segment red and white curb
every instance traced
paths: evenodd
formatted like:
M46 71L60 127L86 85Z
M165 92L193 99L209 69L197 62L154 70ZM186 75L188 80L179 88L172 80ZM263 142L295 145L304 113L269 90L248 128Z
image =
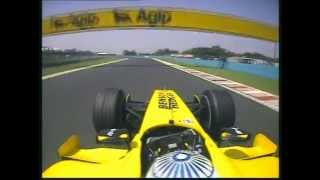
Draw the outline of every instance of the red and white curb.
M183 71L192 75L208 81L211 83L215 84L241 95L258 103L270 108L275 111L279 112L279 97L270 93L260 90L254 88L240 83L236 82L217 76L200 71L182 66L164 61L160 59L156 58L151 58L154 60L162 63L179 70Z

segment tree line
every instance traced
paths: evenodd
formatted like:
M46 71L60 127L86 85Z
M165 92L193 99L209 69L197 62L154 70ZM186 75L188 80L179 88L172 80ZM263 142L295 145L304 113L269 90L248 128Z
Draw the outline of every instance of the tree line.
M166 49L159 49L156 51L152 53L139 53L134 50L124 50L122 54L125 55L164 55L177 54L180 52L175 50L171 50L168 48L164 48Z
M87 51L79 50L74 48L72 49L58 50L50 48L44 47L42 50L42 54L45 55L49 56L52 55L61 55L78 56L85 56L96 55L96 53L91 51L85 50Z
M183 54L191 54L195 57L197 58L210 59L217 58L224 59L228 57L236 56L249 58L266 60L267 61L278 61L278 58L274 59L272 58L256 52L246 52L241 54L230 51L219 46L214 46L210 47L199 47L188 49L184 51L180 52ZM123 51L123 55L164 55L179 54L179 51L176 50L172 50L168 48L163 48L165 49L159 49L152 53L139 53L133 50L131 51L125 50Z

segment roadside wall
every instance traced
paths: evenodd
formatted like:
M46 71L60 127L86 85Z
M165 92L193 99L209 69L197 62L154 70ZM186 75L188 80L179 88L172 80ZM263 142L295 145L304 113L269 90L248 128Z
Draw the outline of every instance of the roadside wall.
M279 68L274 66L261 64L249 64L230 62L226 62L209 60L199 59L181 58L171 57L174 61L191 65L200 66L211 67L218 68L235 71L244 72L272 79L278 79L279 77Z

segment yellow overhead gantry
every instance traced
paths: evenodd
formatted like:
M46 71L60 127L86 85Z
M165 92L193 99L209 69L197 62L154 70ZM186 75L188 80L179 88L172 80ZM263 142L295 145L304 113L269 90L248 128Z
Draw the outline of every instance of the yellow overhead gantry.
M60 15L45 17L42 23L43 36L88 31L120 29L162 29L185 30L195 31L212 32L248 37L274 42L279 42L278 28L279 27L235 16L218 13L196 10L171 8L157 7L131 7L129 8L122 8L104 9L81 11Z

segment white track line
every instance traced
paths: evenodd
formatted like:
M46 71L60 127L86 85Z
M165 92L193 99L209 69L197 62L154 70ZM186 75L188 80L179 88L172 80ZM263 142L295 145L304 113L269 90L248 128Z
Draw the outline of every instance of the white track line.
M278 100L269 100L263 101L251 96L250 95L245 93L245 91L242 92L229 87L223 84L226 84L224 83L214 82L207 77L203 77L197 73L198 74L193 74L187 71L193 70L190 68L188 68L188 70L184 67L185 68L180 68L184 66L182 66L167 62L157 58L151 58L154 60L160 62L169 66L185 72L194 76L198 77L207 81L214 84L229 90L245 97L252 100L269 108L277 112L279 111ZM260 93L264 93L266 95L272 96L276 98L278 98L278 96L272 94L264 91L259 90L254 88L240 83L235 83L237 84L245 86L249 88L254 89ZM220 77L203 72L203 74L212 75L210 76L215 77L222 78ZM228 81L233 84L235 82L225 79Z
M122 59L116 60L104 63L96 64L97 65L92 65L84 67L77 68L65 71L52 74L44 76L42 76L42 80L44 80L55 77L67 74L78 71L87 69L95 67L102 66L109 64L116 63L121 61L128 60L128 58L124 58Z

